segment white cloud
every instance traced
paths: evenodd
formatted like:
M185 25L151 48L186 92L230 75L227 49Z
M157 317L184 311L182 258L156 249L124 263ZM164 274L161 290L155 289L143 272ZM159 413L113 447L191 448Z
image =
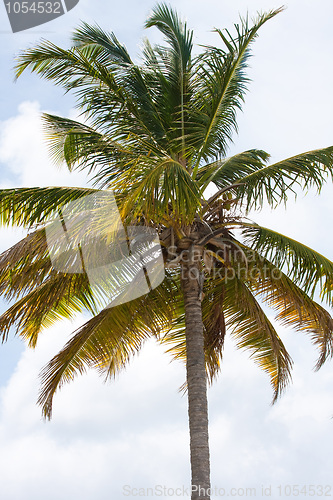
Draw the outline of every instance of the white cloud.
M24 186L24 187L47 186L81 186L86 184L86 176L82 173L77 172L71 173L67 170L65 166L61 169L58 168L51 162L47 147L45 135L42 127L41 112L38 102L32 102L26 101L19 106L17 115L0 123L0 158L2 163L8 171L7 175L14 176L14 180L0 179L0 182L3 188Z

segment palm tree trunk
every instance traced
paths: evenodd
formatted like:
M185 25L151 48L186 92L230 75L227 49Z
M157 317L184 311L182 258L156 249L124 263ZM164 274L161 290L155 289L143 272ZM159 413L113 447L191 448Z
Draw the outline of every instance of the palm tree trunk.
M183 263L182 270L182 285L184 297L186 333L186 347L187 359L186 366L187 374L188 404L190 439L191 468L192 480L192 500L209 500L210 478L210 467L208 433L208 419L207 388L204 349L203 327L201 301L200 278L200 262L195 262Z

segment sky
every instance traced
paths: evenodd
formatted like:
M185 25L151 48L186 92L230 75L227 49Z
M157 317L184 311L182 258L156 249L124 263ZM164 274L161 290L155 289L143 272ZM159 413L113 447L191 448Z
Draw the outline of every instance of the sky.
M38 372L85 319L78 316L71 322L62 322L43 332L36 350L29 350L13 335L6 344L0 346L0 498L7 500L107 499L158 495L164 486L165 498L190 483L187 401L177 390L184 383L184 365L173 362L156 343L148 343L129 368L114 381L106 384L94 373L88 373L62 389L56 396L52 422L44 422L36 402L39 387ZM329 360L319 372L312 371L317 357L308 336L276 326L294 361L293 382L279 401L271 407L272 394L268 377L256 367L245 352L236 351L231 340L227 339L221 375L208 392L212 478L212 486L217 488L214 500L223 496L289 498L293 487L316 498L333 495L332 466L333 402L332 394L333 364ZM272 161L333 144L333 97L332 93L333 7L331 0L290 0L285 2L286 9L263 27L254 46L248 74L252 80L243 110L239 115L239 132L229 154L252 148L264 149L272 155ZM153 30L145 31L141 28L154 2L80 0L79 4L67 14L40 27L15 34L11 33L4 5L0 5L0 42L1 72L0 113L0 188L57 185L84 186L87 181L83 175L56 168L49 159L40 123L40 112L45 111L67 116L75 116L73 97L28 72L14 84L12 70L15 54L42 38L67 47L70 33L81 21L94 22L115 33L135 57L139 54L141 37L157 38ZM254 220L303 242L332 259L333 238L331 229L333 186L327 183L319 197L312 191L274 211L267 209L251 215ZM273 0L221 1L171 0L195 30L195 44L217 43L211 28L231 28L238 15L277 8L282 4ZM0 250L4 250L24 235L20 229L7 229L0 232Z

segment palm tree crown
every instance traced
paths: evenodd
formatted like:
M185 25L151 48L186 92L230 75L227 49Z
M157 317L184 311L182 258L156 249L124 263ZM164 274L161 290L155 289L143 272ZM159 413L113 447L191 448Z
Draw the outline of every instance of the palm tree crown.
M333 147L310 151L270 165L266 151L253 149L228 157L228 146L237 127L236 118L247 89L246 69L251 47L260 27L283 9L259 14L255 20L241 19L233 34L226 30L215 30L221 47L204 46L198 55L193 54L193 33L166 4L158 4L146 22L146 29L155 26L164 35L165 45L152 45L145 39L140 64L135 63L114 34L84 23L73 34L72 47L66 50L46 41L21 53L16 66L17 77L28 69L74 93L84 120L76 121L48 114L44 117L52 158L66 163L69 169L85 169L94 180L96 189L58 187L2 190L0 194L1 223L30 227L30 234L0 256L1 278L0 289L6 298L18 300L0 318L2 337L5 341L12 324L33 348L42 329L63 317L71 317L79 311L88 310L93 317L75 332L69 341L43 370L40 401L45 416L51 417L53 395L58 388L92 366L109 378L123 368L150 336L165 344L174 357L189 361L190 324L191 292L200 306L192 311L202 323L205 371L210 381L219 373L225 335L232 334L238 347L247 349L255 362L269 374L276 399L289 381L292 361L279 336L259 303L266 303L274 309L281 324L309 333L319 351L318 368L333 354L333 321L329 313L313 299L316 292L332 306L333 263L315 251L288 237L254 223L246 217L250 209L259 209L266 203L272 207L284 202L300 188L316 187L318 192L326 180L333 177ZM148 294L113 308L100 309L85 274L59 272L52 267L45 238L45 227L59 209L100 189L114 192L124 226L147 226L157 229L162 247L166 273L164 281ZM190 275L190 266L198 272L193 286ZM215 187L214 193L207 197L207 188Z

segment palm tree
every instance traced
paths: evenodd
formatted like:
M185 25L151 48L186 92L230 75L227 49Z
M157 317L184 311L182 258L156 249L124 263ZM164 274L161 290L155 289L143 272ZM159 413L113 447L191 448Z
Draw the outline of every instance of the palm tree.
M314 300L316 292L332 306L333 263L328 259L297 241L255 223L247 218L248 211L287 202L289 195L313 186L319 190L333 173L333 147L310 151L270 165L267 152L255 149L228 157L227 148L237 127L236 116L242 104L248 81L245 73L252 43L262 25L279 13L282 8L258 15L251 25L247 18L235 25L235 32L215 30L222 47L204 46L198 55L193 55L192 32L172 8L160 3L155 7L146 23L146 28L156 26L164 36L167 45L152 45L145 39L140 64L136 64L113 33L107 33L98 26L83 24L74 32L72 48L66 50L46 41L19 54L16 70L17 77L28 69L74 93L85 123L51 115L44 115L52 158L67 163L69 169L87 169L97 189L59 187L0 190L1 223L19 225L29 228L29 235L0 256L0 290L6 298L18 300L0 317L1 338L5 341L12 326L34 348L41 330L59 319L71 317L80 311L88 310L93 317L77 330L65 346L45 367L41 376L42 387L39 399L45 417L51 418L53 395L62 385L92 367L108 378L120 371L151 336L165 345L174 358L186 361L186 389L188 396L192 484L192 499L209 499L210 474L206 385L219 374L225 336L227 332L235 339L237 347L247 349L252 359L269 375L276 400L289 381L292 361L277 332L260 305L265 302L275 310L280 323L308 333L319 351L318 368L333 354L333 321L326 309ZM162 246L166 277L159 286L134 300L101 310L86 273L60 272L51 264L44 228L69 203L101 190L114 193L124 226L144 226L156 229ZM207 195L207 188L215 186L214 194Z

